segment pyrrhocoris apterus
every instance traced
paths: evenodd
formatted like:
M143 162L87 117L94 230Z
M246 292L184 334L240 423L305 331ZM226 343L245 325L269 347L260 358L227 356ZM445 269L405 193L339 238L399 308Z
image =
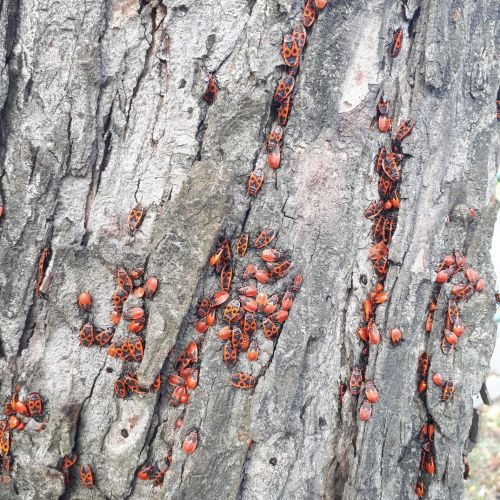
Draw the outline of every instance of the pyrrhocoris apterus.
M129 212L128 219L128 224L130 233L134 233L140 226L142 222L144 215L144 208L142 204L138 204Z
M198 442L198 434L196 430L193 430L185 437L182 448L185 453L189 455L193 453L196 450Z
M268 228L263 229L259 234L254 242L254 247L258 249L262 248L268 245L275 238L276 234L276 230L272 227L268 227Z
M203 96L203 98L208 104L212 104L215 100L218 89L218 85L216 80L214 76L212 74L208 74L209 82L206 90Z
M274 94L274 101L281 103L282 101L290 95L294 87L295 83L295 79L293 75L288 74L281 79L278 83L277 87Z
M146 299L151 300L155 294L158 288L159 282L158 278L156 276L152 276L147 279L145 284L144 287L144 295Z
M81 481L83 486L88 489L92 489L94 486L94 479L92 470L90 465L89 464L85 464L80 467L80 473Z
M286 126L288 121L289 114L291 109L291 106L292 98L289 96L282 101L278 110L277 117L278 123L282 126Z
M391 57L396 58L399 54L401 50L403 43L403 30L402 28L398 28L393 34L393 39L391 45Z
M92 298L91 294L87 291L80 293L78 299L78 305L82 310L87 312L91 310L90 309L92 304Z
M249 237L247 233L241 233L237 241L236 248L235 250L237 255L240 257L244 257L245 256L248 249L249 241Z
M302 24L307 28L311 27L314 23L316 14L314 4L314 0L306 0L304 5L302 17Z
M351 394L356 395L360 393L363 381L363 377L361 369L359 367L355 367L352 371L350 379L350 388Z
M81 328L80 333L80 345L84 345L88 347L89 347L94 344L94 327L92 323L87 323Z
M264 175L262 169L256 168L250 175L248 181L247 190L248 194L252 196L256 196L258 192L261 188L264 181Z
M231 374L230 379L230 384L236 388L245 389L250 389L255 387L257 382L256 378L250 375L241 372L237 373Z

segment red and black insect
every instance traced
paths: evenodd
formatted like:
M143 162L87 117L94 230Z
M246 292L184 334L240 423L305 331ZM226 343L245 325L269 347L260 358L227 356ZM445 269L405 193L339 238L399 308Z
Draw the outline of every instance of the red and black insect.
M350 387L351 394L356 395L360 393L363 382L363 377L361 369L358 367L354 367L351 374L350 381L349 385Z
M250 389L255 387L257 382L256 378L250 375L240 372L239 373L235 373L230 376L230 384L236 388L245 389Z
M92 470L90 465L89 464L85 464L80 467L80 475L81 481L83 486L88 489L92 489L94 486L94 479Z
M127 221L130 233L134 233L140 226L144 218L145 212L143 205L139 203L139 204L134 207L129 213Z
M306 0L304 5L302 17L302 23L304 27L308 28L312 26L315 20L316 13L313 0Z
M28 409L30 416L37 420L42 416L43 410L43 402L40 394L36 392L33 392L27 395L27 403Z
M89 312L91 308L92 302L92 297L88 290L79 294L78 300L77 302L80 309L86 312Z
M256 168L250 175L248 180L247 191L250 196L256 196L258 192L261 188L264 181L264 175L262 169Z
M441 398L442 401L445 402L450 400L455 390L455 385L453 381L452 380L448 380L446 381L445 381L443 386Z
M144 287L144 295L146 299L151 300L157 291L158 290L159 282L158 278L156 276L152 276L147 279L145 284Z
M275 125L272 129L268 136L267 143L268 152L269 151L271 151L277 146L281 143L283 136L283 128L279 125Z
M285 34L283 37L282 51L281 51L284 62L287 67L294 70L295 72L299 65L300 51L297 41L292 34Z
M214 101L216 97L219 87L216 80L215 76L212 74L208 74L209 82L206 90L203 96L203 100L205 100L208 104L212 104Z
M44 247L41 251L39 258L38 265L38 275L37 282L35 288L35 292L38 297L41 292L41 286L52 255L52 250L48 247Z
M268 245L275 238L276 234L276 230L271 227L269 227L262 230L257 237L254 242L254 247L258 249L262 248Z
M403 30L402 28L398 28L393 34L393 39L391 43L391 57L396 58L399 54L402 48L403 42Z
M418 373L423 377L427 376L429 367L429 356L427 352L422 352L418 360Z
M409 120L404 120L398 127L394 140L395 143L400 144L404 138L405 138L409 135L410 135L415 125L415 121L412 119L407 119Z
M282 101L278 110L277 116L278 124L283 127L287 125L289 115L292 105L292 97L289 96Z
M235 251L236 251L236 253L239 257L243 257L245 256L248 249L249 241L249 235L246 233L242 233L238 238Z
M83 345L89 347L93 345L94 343L94 327L92 323L87 323L81 328L80 333L80 345Z
M185 437L182 448L185 453L189 455L193 453L196 449L198 444L198 432L195 430L193 430Z
M291 94L295 84L295 79L293 75L288 74L281 79L278 83L277 87L274 94L274 101L280 103Z

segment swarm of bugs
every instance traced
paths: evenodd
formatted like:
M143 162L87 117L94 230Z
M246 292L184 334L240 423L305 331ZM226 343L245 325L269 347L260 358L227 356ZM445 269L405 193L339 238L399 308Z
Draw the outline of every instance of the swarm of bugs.
M13 462L12 453L12 440L14 432L22 432L28 426L39 432L43 431L45 427L44 417L45 411L42 397L39 393L35 392L28 393L17 384L14 391L7 402L5 402L3 407L5 418L0 421L0 470L2 474L1 482L6 482L10 480L10 474Z
M129 272L121 267L116 272L118 286L113 295L113 310L111 314L111 321L113 325L103 329L96 327L89 321L84 324L80 331L80 345L87 347L95 346L106 347L109 356L118 358L128 363L140 363L143 359L145 340L142 333L146 320L144 307L132 307L124 311L124 305L131 293L138 299L142 301L146 299L151 300L159 288L159 280L155 275L144 279L144 269L140 268L134 269ZM144 388L140 386L135 370L127 372L116 380L114 388L116 396L123 399L132 393L141 394L159 391L161 383L160 374L149 388ZM93 298L88 290L79 294L77 301L78 306L83 312L87 313L91 310ZM126 337L114 339L115 329L122 319L128 323L127 329L129 333Z
M303 9L301 22L294 24L291 32L283 35L281 53L286 73L279 81L274 92L272 110L274 122L268 135L266 147L268 167L275 170L279 168L281 161L281 149L285 127L288 122L290 112L292 107L293 93L302 55L306 46L307 36L307 30L311 29L317 17L318 11L324 9L327 4L327 0L306 0ZM256 196L264 182L264 172L260 167L250 173L247 184L247 191L250 196Z
M162 459L158 461L152 465L145 466L138 471L137 475L138 479L145 481L149 480L153 482L153 486L160 486L163 484L166 473L170 469L172 462L172 449L170 448Z
M269 286L286 277L294 265L287 252L271 247L277 233L273 227L262 229L251 245L248 233L242 233L232 245L227 237L218 238L209 262L218 277L218 290L211 295L202 297L198 303L196 314L198 319L194 327L196 332L202 336L217 322L217 310L224 325L217 334L223 345L223 360L227 367L232 369L237 363L239 353L246 353L247 360L252 362L258 360L260 353L260 347L257 339L258 319L264 336L273 341L277 339L292 307L294 296L300 289L303 278L299 275L295 276L292 283L281 293L265 293L263 285ZM199 348L203 342L201 337L197 341L191 340L174 363L175 372L168 377L169 383L174 387L170 403L174 406L189 403L190 391L196 388L198 381ZM237 388L248 389L254 388L258 380L254 376L244 372L230 373L229 384ZM233 282L235 277L246 285L239 288L237 293L231 298ZM259 256L260 262L243 265L242 260L252 254Z
M373 380L365 380L365 369L368 363L370 345L378 345L381 340L381 335L376 323L376 313L377 307L389 299L389 294L383 289L389 265L388 257L390 244L396 227L400 201L401 170L404 160L411 156L403 154L402 147L402 141L412 132L414 125L414 120L405 120L399 126L392 140L390 149L386 146L380 146L375 162L375 171L379 178L378 185L379 199L371 203L364 212L365 217L373 221L372 236L373 244L368 253L368 257L373 263L377 281L362 305L363 322L356 332L363 345L359 362L352 370L349 384L352 395L359 396L364 386L364 398L359 410L359 418L363 421L369 420L372 414L372 405L377 403L379 398L377 389ZM380 98L377 104L377 116L373 119L378 121L379 130L383 133L390 132L392 128L392 118L389 118L389 102ZM397 346L404 340L402 332L397 328L393 328L389 335L392 345ZM339 391L339 400L341 405L345 389L342 381Z
M424 328L426 333L431 333L439 295L444 288L447 300L441 343L441 350L446 355L452 355L459 338L465 333L465 327L460 316L461 304L469 299L476 293L482 292L484 288L484 282L477 273L468 263L462 252L455 250L441 257L436 270L435 283L428 306L428 311ZM419 496L425 496L425 483L423 473L434 476L436 457L433 442L434 424L429 413L428 422L423 425L418 438L423 441L420 465L421 475L418 480L414 492ZM418 381L417 390L420 395L424 396L428 388L430 360L429 354L425 351L420 354L418 361ZM445 403L451 400L457 385L450 379L446 379L439 373L433 373L431 378L433 383L441 389L441 401ZM468 464L464 463L464 467L468 468Z

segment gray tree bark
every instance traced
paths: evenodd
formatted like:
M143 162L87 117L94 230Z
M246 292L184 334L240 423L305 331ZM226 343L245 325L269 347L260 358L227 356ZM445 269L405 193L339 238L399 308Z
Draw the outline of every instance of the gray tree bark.
M13 435L13 480L0 486L0 498L240 498L244 499L413 498L420 457L419 429L427 414L423 400L416 395L417 358L428 344L432 352L431 369L453 378L458 387L450 404L439 403L440 389L430 386L425 401L436 423L436 475L428 487L427 498L456 499L463 495L462 451L470 449L469 431L473 420L472 397L479 392L494 344L494 281L489 252L496 210L493 194L498 145L495 99L498 84L498 4L487 0L330 1L311 31L296 85L293 109L285 135L281 168L275 172L266 167L264 146L274 88L283 70L280 56L281 36L301 14L301 1L238 0L218 2L89 0L82 2L3 0L0 4L1 36L1 203L6 208L0 235L1 395L7 398L16 383L43 394L49 423L42 433L29 429ZM278 247L291 249L296 270L304 276L304 284L276 345L264 341L261 359L249 369L260 378L254 392L230 388L215 329L208 331L201 352L200 382L187 407L171 408L167 383L159 395L134 396L122 402L113 396L113 385L123 363L106 355L106 350L80 348L77 335L85 318L74 304L78 293L89 288L94 298L92 320L99 325L108 325L115 268L145 266L147 274L160 278L160 291L148 307L145 356L138 370L139 379L149 385L159 371L171 373L172 359L194 335L195 309L199 296L216 290L216 281L206 262L218 235L237 236L242 228L254 235L266 225L279 229ZM417 123L405 144L405 151L413 155L404 166L401 210L390 253L391 264L386 283L391 300L378 309L377 322L384 340L371 351L366 377L375 379L381 396L370 421L362 424L357 415L358 400L347 393L339 407L339 382L347 379L362 350L356 332L361 320L361 306L375 278L367 257L371 225L362 211L378 195L372 160L384 136L368 128L381 92L394 108L396 123L411 116ZM428 341L423 328L439 255L454 248L462 249L487 284L484 294L474 296L463 309L466 331L452 357L441 354L438 319ZM95 470L96 487L92 492L82 489L76 471L66 489L58 465L60 457L72 450ZM160 457L173 445L173 463L161 488L135 479L139 466ZM54 251L41 298L33 295L38 255L45 245ZM254 200L245 193L246 180L256 164L266 170L265 186ZM130 236L125 225L127 213L140 200L148 210L140 231ZM202 101L207 71L215 71L222 88L212 107ZM405 29L404 46L398 58L392 60L385 45L399 25ZM180 447L189 428L199 428L200 444L188 458ZM386 332L398 325L407 340L396 349L390 345ZM445 305L441 299L436 315L442 320ZM176 432L174 422L182 415L184 426Z

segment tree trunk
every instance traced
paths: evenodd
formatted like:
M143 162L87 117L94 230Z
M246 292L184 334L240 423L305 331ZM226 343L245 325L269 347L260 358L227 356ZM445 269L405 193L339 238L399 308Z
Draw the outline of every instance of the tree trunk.
M498 84L498 12L496 2L455 0L332 0L311 29L294 91L293 107L284 140L280 170L267 168L264 142L272 123L271 97L282 72L281 37L301 15L302 2L250 0L147 3L126 0L72 2L5 0L0 4L1 44L1 203L5 208L0 241L1 353L2 397L7 398L16 384L43 395L48 426L40 433L32 423L12 437L13 470L10 481L0 485L0 498L126 498L219 499L414 498L421 451L418 432L428 413L435 422L436 476L425 478L426 498L455 500L463 495L462 453L470 451L469 429L474 428L472 398L481 388L494 343L494 281L489 252L496 210L493 194L498 142L495 101ZM250 364L242 354L236 368L259 377L255 390L245 391L230 387L217 333L222 321L208 331L200 348L200 380L187 406L172 407L168 382L175 358L195 334L197 299L218 290L218 281L207 262L218 236L236 237L244 229L252 238L268 225L278 229L277 248L288 249L304 282L277 343L258 335L262 350L259 360ZM348 380L363 348L356 332L362 321L361 304L377 279L367 255L372 222L362 215L367 205L378 197L372 158L388 136L370 125L380 95L391 102L395 126L411 116L417 124L403 146L410 155L402 169L401 209L390 249L390 266L385 284L391 299L376 310L382 343L371 346L365 379L374 379L381 396L368 423L357 418L362 398L347 393L339 405L339 382ZM147 305L146 348L137 376L148 387L160 370L164 379L160 393L117 399L112 385L125 368L122 361L107 356L106 349L80 347L77 334L87 317L74 304L79 292L89 289L94 299L90 320L100 327L108 326L117 267L143 267L161 280L159 292ZM440 293L431 336L423 331L439 256L454 249L462 250L486 283L484 294L475 294L462 308L465 332L453 354L445 357L440 347L448 291ZM449 403L440 403L441 390L431 383L424 398L416 395L418 355L425 349L431 354L430 370L453 380L457 389ZM83 490L76 466L66 487L59 466L61 457L72 450L94 469L96 489ZM171 446L174 460L161 488L135 478L139 467L160 460ZM34 294L38 257L45 246L53 250L40 297ZM247 178L256 165L265 171L265 183L255 199L246 195ZM143 224L134 235L126 229L127 214L139 201L147 208ZM215 73L221 88L212 107L202 100L208 70ZM385 46L400 25L404 32L403 50L394 60ZM182 440L193 427L200 433L197 451L189 456L182 452ZM386 333L398 326L406 341L393 348ZM233 288L241 286L241 260ZM114 338L127 333L121 321ZM183 418L183 426L175 431L175 419ZM283 280L264 289L279 289Z

